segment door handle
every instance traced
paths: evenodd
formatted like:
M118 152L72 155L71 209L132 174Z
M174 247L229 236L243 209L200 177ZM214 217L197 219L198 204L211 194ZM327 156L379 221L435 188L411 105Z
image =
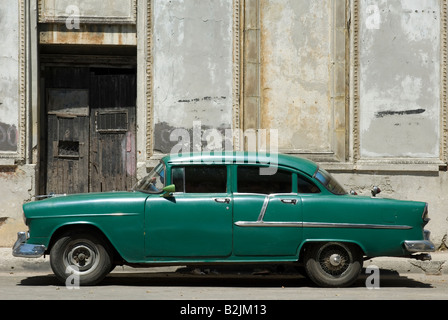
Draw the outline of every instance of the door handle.
M215 198L214 201L218 203L223 203L228 204L230 203L230 199L228 198Z
M295 205L297 204L297 200L295 199L282 199L281 202L287 204L291 204Z

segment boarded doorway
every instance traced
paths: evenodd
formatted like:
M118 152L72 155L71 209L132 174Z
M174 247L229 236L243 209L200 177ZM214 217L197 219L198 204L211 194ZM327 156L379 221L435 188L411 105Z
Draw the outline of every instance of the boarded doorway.
M46 118L44 122L46 134L46 193L77 193L130 190L136 181L136 73L135 69L79 67L46 67L44 71Z

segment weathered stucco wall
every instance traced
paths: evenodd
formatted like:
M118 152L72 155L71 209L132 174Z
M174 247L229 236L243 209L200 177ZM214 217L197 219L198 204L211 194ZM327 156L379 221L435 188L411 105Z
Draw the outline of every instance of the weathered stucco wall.
M8 247L12 245L17 238L17 232L28 230L24 223L22 213L22 207L23 203L30 201L35 194L34 180L35 174L35 165L24 165L26 166L14 167L0 167L0 193L1 197L0 204L0 247Z
M259 95L258 119L253 116L253 95L246 94L247 108L245 122L261 129L271 129L278 130L278 144L280 152L306 154L314 159L329 161L345 161L347 157L347 137L348 125L346 97L348 92L346 83L347 67L347 50L348 36L346 18L346 5L345 1L327 0L296 1L290 0L258 1L258 27L261 31L259 37ZM248 56L251 63L246 68L249 77L244 79L251 79L253 66L257 56L249 51ZM255 43L249 24L247 40ZM245 82L245 88L251 90L253 85ZM254 9L250 8L252 12L250 18L254 20ZM254 45L248 46L249 50L254 50Z
M195 121L200 122L203 130L212 128L222 130L232 127L232 109L233 103L232 90L233 68L233 3L229 0L221 0L205 1L201 0L179 1L173 1L155 0L153 10L154 34L153 38L154 84L153 90L154 108L154 148L156 152L169 153L171 149L178 141L170 142L170 134L174 129L181 128L191 130Z
M332 41L331 36L331 1L318 0L308 1L284 0L260 1L261 19L261 128L270 128L279 130L279 147L284 150L300 152L331 151L332 110L330 101L331 65L332 61L331 50Z
M19 75L19 6L16 0L0 1L0 30L4 30L0 34L0 42L2 45L0 56L0 152L17 152L17 131L19 126Z
M379 1L363 0L360 3L360 115L360 149L361 157L394 157L439 158L441 134L440 130L441 46L441 6L439 0L383 0Z

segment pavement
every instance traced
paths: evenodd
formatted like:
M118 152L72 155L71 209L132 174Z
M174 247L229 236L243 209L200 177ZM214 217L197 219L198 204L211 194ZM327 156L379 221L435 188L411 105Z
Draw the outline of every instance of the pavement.
M367 260L363 263L365 268L375 266L382 270L386 270L398 272L401 276L410 273L416 274L437 275L448 275L448 251L436 252L431 254L433 260L429 261L420 261L413 259L406 258L384 257L376 258ZM0 273L52 273L49 261L49 256L38 258L20 258L12 257L12 248L0 248ZM174 272L178 267L168 267L166 268L157 268L159 272L166 269L166 272ZM142 269L135 269L128 267L123 268L118 268L122 271L137 271L142 272Z

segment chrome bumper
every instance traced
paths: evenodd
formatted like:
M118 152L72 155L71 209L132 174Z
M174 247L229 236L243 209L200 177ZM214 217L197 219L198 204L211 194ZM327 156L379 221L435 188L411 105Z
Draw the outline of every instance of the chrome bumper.
M426 252L433 252L435 251L435 247L434 245L431 241L427 240L424 240L420 241L405 241L404 244L407 251L411 253Z
M12 250L13 252L12 253L14 257L31 258L38 258L42 256L46 250L46 247L42 245L38 245L28 244L26 243L27 237L27 233L25 232L19 232L18 234L18 238L14 245Z
M430 232L426 230L424 232L424 240L414 241L406 241L405 240L404 245L407 251L411 253L430 252L434 252L435 248L434 244L430 241Z

